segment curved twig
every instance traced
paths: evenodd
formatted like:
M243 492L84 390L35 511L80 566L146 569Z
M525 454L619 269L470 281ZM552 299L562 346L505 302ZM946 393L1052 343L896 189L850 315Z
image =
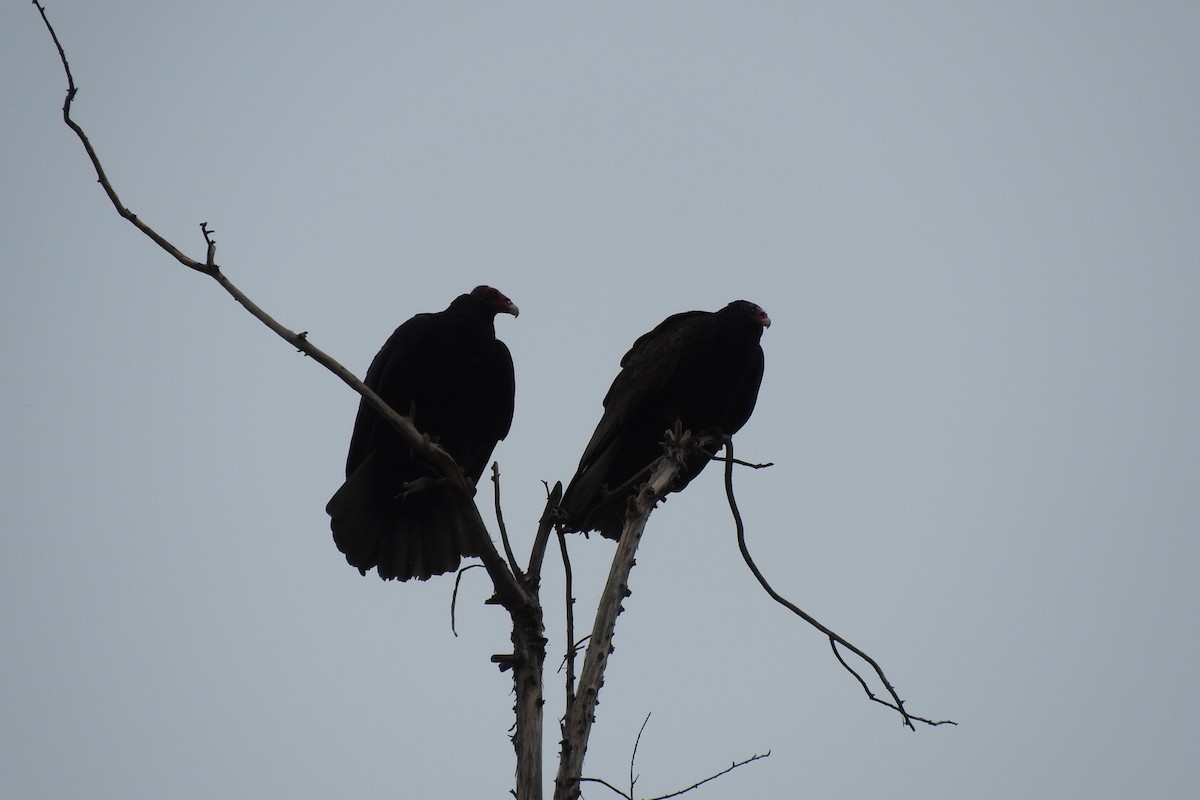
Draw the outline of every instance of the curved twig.
M743 521L737 506L733 490L732 471L736 461L733 456L732 437L726 437L724 442L727 455L725 459L725 485L728 502L736 525L738 545L744 560L756 579L772 599L787 608L829 638L837 659L858 681L870 699L895 710L901 715L903 724L915 731L914 721L931 726L958 724L951 720L934 721L910 714L905 708L895 689L877 662L863 651L801 609L778 593L767 581L749 553L745 540L745 531ZM887 702L874 694L866 682L842 657L838 649L839 644L849 650L870 665L886 689L893 702Z
M460 568L456 573L450 609L451 615L451 625L452 633L457 639L456 622L456 607L458 594L463 574L470 569L482 567L482 564L472 563Z

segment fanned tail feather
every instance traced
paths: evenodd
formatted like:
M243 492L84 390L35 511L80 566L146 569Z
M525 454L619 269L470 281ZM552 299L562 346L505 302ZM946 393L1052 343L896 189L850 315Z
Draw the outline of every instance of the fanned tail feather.
M410 491L395 494L379 491L368 459L337 491L327 505L334 541L349 563L364 575L374 567L380 578L404 580L416 578L421 580L458 569L463 556L478 555L478 537L486 536L472 499L452 481L441 479L425 481Z

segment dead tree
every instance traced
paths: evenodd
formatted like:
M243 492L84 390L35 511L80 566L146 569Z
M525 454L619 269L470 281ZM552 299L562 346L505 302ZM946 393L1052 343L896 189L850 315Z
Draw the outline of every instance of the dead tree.
M629 593L628 583L636 551L650 513L679 477L681 466L698 447L707 453L724 444L727 492L746 562L769 593L828 636L839 662L859 680L870 699L895 709L911 729L915 720L931 725L947 724L910 715L877 664L870 657L775 593L752 562L745 547L742 522L732 492L732 450L731 441L693 436L689 431L667 432L663 456L651 467L630 508L597 612L577 683L574 666L575 646L568 595L567 704L561 727L560 760L555 780L555 800L578 798L582 781L599 782L632 800L632 784L628 795L603 779L583 777L582 770L598 697L613 644L616 620ZM512 671L516 696L513 740L517 763L514 796L520 800L539 800L543 797L542 746L546 641L540 595L541 572L548 541L557 524L556 512L562 493L561 483L550 489L526 565L518 564L500 520L504 557L485 534L478 543L482 561L494 586L490 601L505 608L512 622L512 652L492 656L500 670ZM188 256L127 207L116 192L90 139L70 113L78 91L65 51L40 1L33 0L57 49L67 82L62 118L81 143L100 184L116 212L180 264L213 279L244 308L297 351L315 360L358 393L445 477L466 488L469 483L451 456L417 430L410 418L396 412L346 368L314 344L306 331L297 333L275 320L241 291L225 275L216 260L217 243L206 221L199 225L205 252L199 259ZM868 661L893 700L876 698L865 681L843 658L839 646ZM741 766L769 755L760 753L662 798L677 796ZM566 548L560 531L560 547Z

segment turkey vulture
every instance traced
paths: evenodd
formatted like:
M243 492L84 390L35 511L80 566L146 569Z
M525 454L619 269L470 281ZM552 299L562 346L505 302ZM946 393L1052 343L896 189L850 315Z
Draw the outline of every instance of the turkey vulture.
M754 408L765 365L759 338L771 321L761 307L740 299L715 312L689 311L670 316L650 332L640 336L621 360L621 369L605 397L603 415L581 458L580 464L563 497L561 508L566 518L565 531L599 531L608 538L620 539L628 503L640 482L632 479L661 456L664 433L676 424L698 435L705 433L733 434L745 424ZM709 461L700 454L687 462L671 491L680 491Z
M364 380L394 411L411 416L415 427L443 447L472 482L478 482L497 442L508 433L513 415L515 383L512 358L505 344L495 338L494 321L496 313L518 314L518 308L505 295L491 287L481 286L456 298L443 312L418 314L398 327L375 357ZM360 404L347 456L346 481L327 504L335 545L363 575L374 566L381 579L424 579L456 569L462 556L477 555L476 536L482 536L472 498L406 444L399 433L363 400Z

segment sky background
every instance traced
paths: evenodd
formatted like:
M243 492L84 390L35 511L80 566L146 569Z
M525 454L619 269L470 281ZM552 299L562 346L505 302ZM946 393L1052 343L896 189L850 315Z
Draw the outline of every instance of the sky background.
M738 456L777 466L735 476L751 549L775 588L877 658L914 713L961 724L912 732L864 695L818 634L767 599L741 562L715 468L652 515L620 622L585 774L627 785L632 741L650 711L637 762L639 797L676 790L757 752L773 754L689 795L699 798L1194 798L1200 784L1200 581L1200 6L1192 2L814 3L50 3L80 89L75 108L124 202L193 257L204 258L199 223L215 228L224 272L263 307L361 375L394 326L483 282L502 288L523 312L496 322L517 363L517 408L511 434L498 448L506 520L520 552L527 552L548 482L571 476L621 354L667 314L749 298L771 313L760 404L736 442ZM114 213L60 112L66 80L35 8L22 1L0 6L0 415L0 794L13 798L505 797L512 784L510 680L487 660L510 646L506 615L490 605L482 571L463 577L456 639L448 629L452 579L387 584L348 567L332 543L323 506L338 485L358 398L269 332L206 278L179 266ZM547 776L553 776L561 698L561 565L547 561ZM572 539L580 615L595 603L613 548L609 541Z

